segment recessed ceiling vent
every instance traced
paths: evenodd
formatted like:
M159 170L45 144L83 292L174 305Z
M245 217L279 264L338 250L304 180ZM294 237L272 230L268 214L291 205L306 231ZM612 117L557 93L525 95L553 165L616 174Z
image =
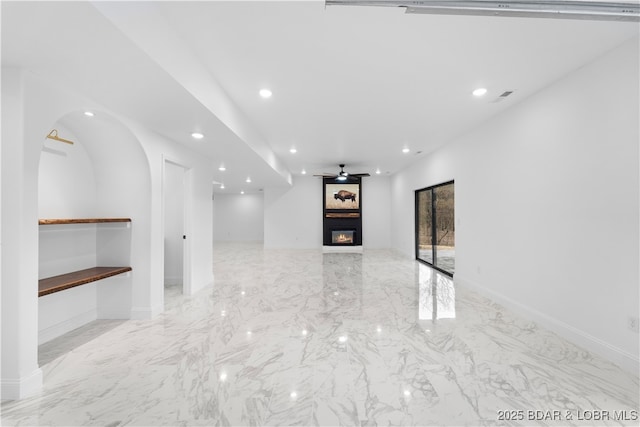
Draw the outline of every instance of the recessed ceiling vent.
M513 89L508 91L505 91L494 100L493 103L501 102L502 101L514 93Z

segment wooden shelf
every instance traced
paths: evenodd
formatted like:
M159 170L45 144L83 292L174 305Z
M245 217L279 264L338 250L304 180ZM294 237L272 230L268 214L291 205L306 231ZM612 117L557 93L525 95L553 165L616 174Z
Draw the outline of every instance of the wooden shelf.
M132 267L95 267L39 280L39 288L38 295L39 297L75 287L131 271Z
M39 225L49 225L72 224L98 223L108 223L127 222L131 222L131 218L73 218L69 219L39 219Z

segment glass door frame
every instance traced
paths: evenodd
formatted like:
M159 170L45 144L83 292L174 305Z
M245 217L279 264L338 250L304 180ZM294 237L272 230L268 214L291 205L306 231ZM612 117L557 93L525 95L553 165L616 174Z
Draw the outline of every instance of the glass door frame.
M414 198L415 198L414 204L415 218L414 222L415 228L415 259L420 262L425 264L446 275L453 277L454 273L443 269L437 266L435 262L437 258L436 247L437 240L436 229L436 194L434 190L439 187L455 184L454 180L453 180L431 186L415 190ZM431 239L432 263L420 258L420 243L419 228L420 224L419 219L419 194L425 191L431 191ZM454 225L455 223L455 213L454 215Z

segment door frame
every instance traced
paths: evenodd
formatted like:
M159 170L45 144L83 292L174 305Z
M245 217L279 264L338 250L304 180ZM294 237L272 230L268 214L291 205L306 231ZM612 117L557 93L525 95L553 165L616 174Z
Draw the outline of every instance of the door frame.
M192 178L192 167L163 154L162 159L162 205L161 209L162 213L161 227L162 233L161 240L163 243L163 294L164 292L164 250L165 232L166 194L167 164L181 168L183 171L183 270L183 278L182 291L183 295L191 295L192 285L192 241L191 236L193 211L192 210L193 203Z
M454 273L443 269L437 266L436 261L436 256L437 256L435 247L437 242L436 239L436 194L434 190L437 188L448 185L455 185L455 180L451 180L449 181L438 184L415 190L414 195L414 212L415 216L414 223L415 228L414 233L415 238L414 242L415 258L418 261L428 265L442 273L452 277ZM419 257L419 205L418 201L419 193L427 190L431 191L431 202L432 220L431 229L432 261L431 263Z

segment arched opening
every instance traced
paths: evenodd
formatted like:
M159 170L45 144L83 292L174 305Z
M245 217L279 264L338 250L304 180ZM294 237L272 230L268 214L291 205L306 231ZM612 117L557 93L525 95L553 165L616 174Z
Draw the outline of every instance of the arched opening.
M117 119L105 113L96 112L90 117L77 110L61 117L53 126L59 137L74 142L69 144L59 140L45 139L38 169L38 218L91 219L131 218L131 222L100 222L43 225L39 226L39 279L88 269L94 266L130 266L132 271L91 282L39 297L39 342L43 343L98 319L127 319L140 316L135 312L149 309L151 302L150 264L151 180L147 158L136 136Z

